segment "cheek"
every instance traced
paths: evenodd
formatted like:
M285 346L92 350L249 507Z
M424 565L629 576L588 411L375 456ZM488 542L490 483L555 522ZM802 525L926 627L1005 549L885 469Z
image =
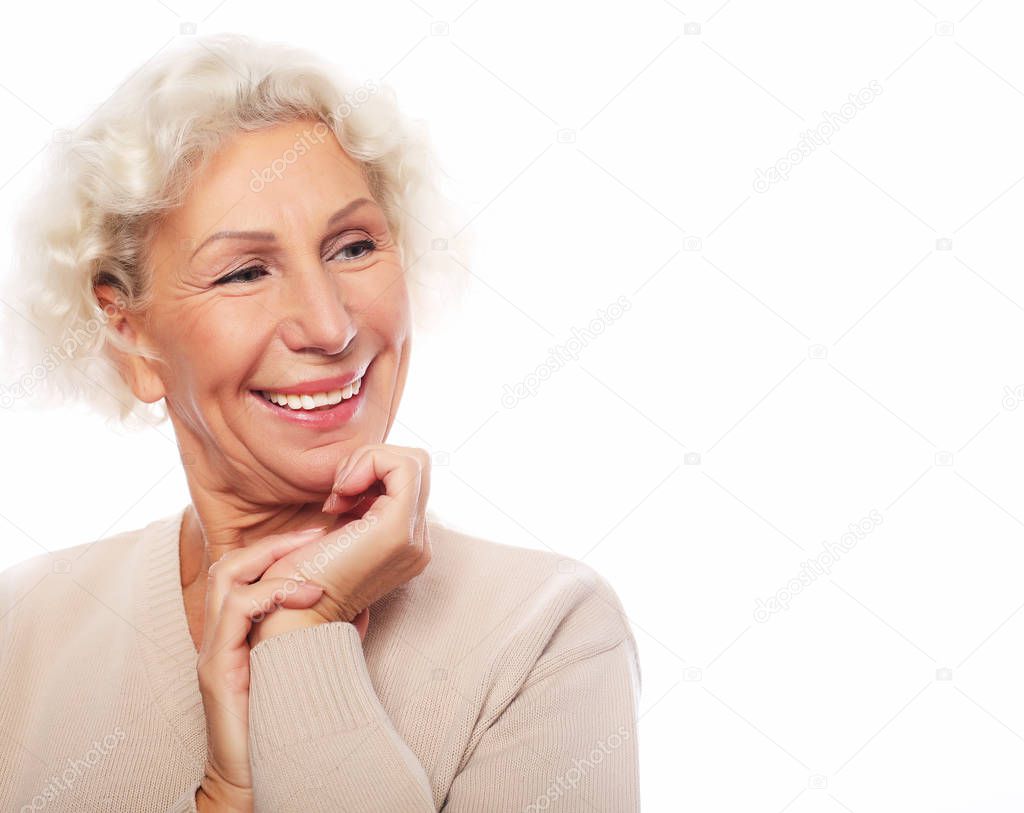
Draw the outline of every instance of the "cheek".
M359 303L353 301L354 309L359 314L357 318L364 328L380 336L385 342L398 346L404 341L409 332L411 319L409 299L405 276L397 265L378 274L373 274L365 286L360 286Z
M190 380L202 389L212 389L215 383L233 385L258 363L262 329L268 324L266 310L239 301L219 303L220 307L206 309L202 312L179 320L174 344L177 356L187 361Z

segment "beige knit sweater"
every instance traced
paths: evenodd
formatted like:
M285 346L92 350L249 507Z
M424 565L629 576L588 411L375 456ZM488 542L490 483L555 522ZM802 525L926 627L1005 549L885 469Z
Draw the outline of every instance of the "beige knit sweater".
M494 543L454 530L428 511L433 557L423 573L373 605L365 642L350 623L336 622L283 634L261 642L251 651L250 746L257 811L357 811L483 813L494 811L639 811L637 717L641 681L635 641L616 592L591 567L556 554ZM197 654L184 615L179 558L180 510L136 530L32 558L0 574L0 811L192 811L206 756L204 713L196 675Z

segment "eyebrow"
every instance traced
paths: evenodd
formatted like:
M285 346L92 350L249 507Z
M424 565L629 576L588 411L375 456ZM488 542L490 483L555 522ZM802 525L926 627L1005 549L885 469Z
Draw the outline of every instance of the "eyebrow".
M192 253L190 260L194 258L203 248L213 241L227 239L245 239L272 242L276 241L276 236L273 232L263 231L248 231L226 230L214 233L204 240ZM325 228L329 228L339 221L350 215L355 210L373 202L367 198L358 198L338 210L328 218Z

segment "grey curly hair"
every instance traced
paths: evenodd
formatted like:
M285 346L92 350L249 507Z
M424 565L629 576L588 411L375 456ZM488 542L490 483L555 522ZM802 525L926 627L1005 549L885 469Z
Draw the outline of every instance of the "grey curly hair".
M222 143L234 134L300 118L318 119L321 138L331 133L361 166L370 189L385 214L399 249L416 324L431 325L446 298L459 297L465 289L471 235L465 228L457 230L459 211L441 191L441 170L432 153L425 123L400 113L393 90L380 82L353 83L330 63L302 49L236 34L220 34L196 38L153 59L135 73L78 128L58 134L48 145L40 177L15 224L15 277L31 326L26 332L10 331L19 370L14 383L0 389L2 408L29 394L48 402L84 401L110 420L138 427L158 424L167 418L165 403L150 405L137 400L107 350L108 344L124 352L154 357L148 349L131 346L109 323L111 307L101 308L93 287L110 284L127 310L145 311L153 288L145 260L149 240L162 215L181 204L193 180ZM254 174L253 185L270 180Z

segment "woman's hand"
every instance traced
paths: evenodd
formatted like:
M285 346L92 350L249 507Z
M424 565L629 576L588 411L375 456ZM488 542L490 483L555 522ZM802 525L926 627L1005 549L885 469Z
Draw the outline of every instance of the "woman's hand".
M256 624L250 636L251 644L288 630L333 621L350 621L364 634L370 604L423 571L430 559L431 550L425 514L430 484L430 456L424 449L385 445L362 446L339 466L332 493L324 503L324 513L350 514L357 517L283 557L268 568L264 577L311 581L325 588L322 596L307 610L281 610Z
M265 577L264 573L272 564L316 536L316 532L307 531L273 535L247 546L230 551L210 567L208 573L203 638L198 660L198 679L206 716L207 756L205 775L197 795L198 810L252 810L252 781L248 750L249 646L247 637L254 621L278 607L307 608L316 602L323 590L319 587L281 578Z

